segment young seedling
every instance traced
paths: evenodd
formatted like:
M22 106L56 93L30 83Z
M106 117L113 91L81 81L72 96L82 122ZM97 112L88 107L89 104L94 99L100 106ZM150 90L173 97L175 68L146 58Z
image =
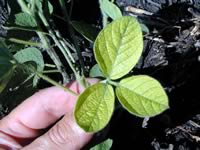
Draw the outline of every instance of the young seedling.
M154 116L162 112L168 108L168 99L164 90L158 81L148 76L144 75L131 76L127 78L121 78L129 73L138 61L142 53L143 47L143 38L140 24L132 17L123 17L119 9L113 3L113 1L103 0L99 0L104 22L104 28L98 35L94 43L94 50L95 58L102 74L100 75L106 79L87 88L79 97L74 111L75 119L79 126L87 132L96 132L104 128L108 123L114 111L115 97L117 97L122 106L128 111L133 114L140 117L149 117ZM49 17L53 12L53 6L47 1L40 0L36 1L32 0L17 0L21 8L22 12L15 15L15 24L18 25L13 27L9 26L7 29L13 29L24 30L30 32L36 32L40 39L39 42L29 41L9 37L9 41L26 45L28 48L21 49L13 55L6 48L2 47L0 49L0 94L3 90L17 67L23 68L32 75L30 76L35 78L33 84L37 85L38 79L41 78L77 96L77 94L55 81L54 81L43 74L45 66L41 51L41 49L44 49L53 61L59 72L61 72L63 77L63 82L65 83L67 74L63 70L63 65L54 49L54 44L64 57L79 83L86 86L84 78L84 65L78 45L76 40L73 38L74 47L63 38L61 34L57 29L51 28L51 22L53 25L53 20L49 22ZM64 0L59 0L61 7L69 26L73 25L76 30L80 30L80 25L76 22L71 22L67 13ZM79 63L82 69L77 71L74 59L72 56L70 49L75 50L80 61ZM108 21L108 17L115 19L113 22L107 25ZM75 37L71 27L69 27L71 37ZM88 38L89 41L93 42L95 35ZM46 27L46 32L42 31L42 27ZM49 42L49 36L52 40L52 43ZM84 31L80 33L87 36ZM35 65L28 64L33 61Z
M151 117L161 113L168 108L168 98L164 90L158 81L149 76L143 75L130 76L130 77L122 79L118 82L114 81L119 79L129 73L138 61L142 53L143 47L143 38L141 29L140 25L137 20L132 17L125 16L115 20L111 23L106 26L98 35L95 41L94 46L94 50L95 58L99 66L99 67L105 78L106 79L89 87L80 95L74 111L75 119L79 126L87 132L96 132L102 129L107 125L110 120L114 110L115 98L115 94L119 101L124 108L131 113L137 116L142 117Z

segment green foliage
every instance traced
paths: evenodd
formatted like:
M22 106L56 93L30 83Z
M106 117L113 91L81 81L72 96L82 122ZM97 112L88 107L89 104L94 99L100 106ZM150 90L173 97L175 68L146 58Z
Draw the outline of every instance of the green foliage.
M3 91L10 79L14 70L16 67L16 62L13 58L12 56L7 49L3 48L0 48L0 94Z
M74 21L70 22L72 23L72 25L76 31L83 35L89 42L93 43L95 40L97 36L98 32L97 28L95 28L95 27L83 22Z
M139 76L134 76L121 80L119 84L116 89L116 94L119 100L124 107L131 113L132 113L137 116L144 117L149 116L147 117L154 116L162 112L168 108L168 99L163 88L162 87L159 82L152 78L147 76L141 75L137 75Z
M16 64L16 63L7 49L4 49L0 48L0 69L1 67L0 72L0 79L6 75L7 75L8 72L13 69Z
M10 69L4 76L0 78L0 93L5 89L11 78L13 73L14 69Z
M116 20L111 23L104 28L99 34L95 42L94 47L95 57L103 74L108 78L111 79L117 79L123 76L129 72L135 65L138 61L142 53L143 45L143 39L141 30L140 25L137 21L137 20L132 17L123 17L121 18Z
M86 89L80 96L76 105L75 113L75 117L77 122L85 131L90 132L95 132L101 129L106 126L110 119L112 115L114 100L114 93L110 94L109 95L109 91L111 91L112 87L111 85L116 86L116 94L119 100L123 107L133 114L137 116L144 117L150 117L159 114L168 108L168 99L166 94L159 82L152 78L147 76L134 76L127 78L123 79L119 82L112 81L120 78L127 74L136 64L140 57L142 53L143 46L142 33L141 28L137 20L132 17L122 17L122 18L115 20L110 24L105 27L99 34L96 39L94 46L95 57L102 73L103 73L106 78L107 79Z
M35 16L34 16L31 14L27 12L21 12L17 14L15 14L15 24L20 26L27 27L37 27L37 22ZM43 10L46 14L49 13L47 14L52 14L53 12L53 7L50 2L47 2L47 5L46 2L47 1L41 0L37 0L33 2L29 0L26 2L28 2L30 7L34 9L35 10L31 10L34 11L43 12Z
M95 64L90 70L89 76L92 77L104 77L104 76L101 71L98 64Z
M15 15L15 24L20 26L29 27L37 27L37 23L34 17L27 13L24 13L22 12Z
M100 130L105 127L105 126L109 121L112 115L114 108L114 92L112 86L102 83L98 83L94 85L93 85L88 88L79 96L78 101L75 108L75 118L78 124L87 132L99 131Z
M40 12L47 11L48 11L49 14L52 14L53 12L53 8L52 4L48 1L42 0L36 0L35 3L35 4L37 8Z
M106 15L114 20L119 18L122 17L122 14L119 8L113 3L108 0L99 0L101 10L102 10L105 15L106 13Z
M111 147L113 142L111 139L107 139L107 140L101 143L90 149L91 150L110 150Z
M45 11L49 11L47 12L51 14L53 13L53 8L52 4L48 1L44 0L27 0L25 1L29 4L30 8L38 8L32 11L36 11L43 12L45 9Z
M136 19L132 17L123 17L119 8L112 2L108 0L99 0L100 6L102 13L103 26L108 25L97 35L97 30L89 25L81 22L74 21L70 21L70 15L68 15L63 0L61 4L62 10L69 25L71 23L73 27L87 39L91 42L94 42L94 53L97 64L91 69L90 74L91 77L102 77L106 79L89 87L79 96L74 112L75 119L79 126L87 132L95 132L101 130L107 125L111 118L114 110L115 98L115 94L124 108L131 113L140 117L152 117L162 112L168 108L168 99L166 94L159 82L152 78L147 76L132 76L124 79L120 79L129 73L137 63L142 54L143 46L143 40L142 29L148 33L148 29L140 25ZM58 49L58 54L62 53L65 58L79 83L84 83L81 85L87 85L84 81L84 76L81 76L84 70L80 73L77 71L77 67L72 58L71 50L77 49L78 58L81 63L81 52L79 52L79 46L76 41L75 35L72 30L69 29L73 44L64 39L59 31L54 25L53 19L49 18L53 11L53 7L48 0L19 0L18 2L20 5L22 12L15 15L15 23L21 27L17 27L22 30L36 32L47 53L51 58L59 71L64 73L63 78L68 75L65 71L62 62L57 54ZM33 47L29 47L21 50L16 53L16 50L14 57L5 49L7 46L4 40L1 44L3 48L0 52L0 92L5 88L15 69L18 65L23 67L27 70L30 69L31 74L36 73L38 75L34 77L34 85L36 85L38 80L38 76L51 83L60 87L76 95L74 92L67 89L58 83L50 79L41 73L44 68L44 61L41 53L39 49ZM100 149L104 150L110 148L112 143L110 140L105 143L101 144L93 149ZM28 45L40 46L40 44L31 41L15 40L16 43ZM28 68L30 62L36 64L36 68L32 69L33 67ZM42 28L37 29L23 28L24 27L29 27L34 28L38 26L40 24ZM107 25L108 17L114 20L113 22ZM45 28L45 32L41 29ZM52 40L48 40L50 36ZM55 45L57 49L54 49Z
M22 64L28 62L34 62L37 66L37 70L38 72L42 72L44 68L44 62L43 57L40 51L41 50L37 50L39 49L32 47L28 47L30 48L23 49L16 53L14 56L17 61ZM39 78L36 76L35 75L33 82L33 86L36 86Z

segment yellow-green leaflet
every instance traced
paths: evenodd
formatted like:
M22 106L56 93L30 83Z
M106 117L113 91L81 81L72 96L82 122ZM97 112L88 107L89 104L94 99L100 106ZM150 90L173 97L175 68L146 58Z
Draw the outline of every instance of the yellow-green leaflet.
M125 75L126 74L135 66L139 59L142 53L143 45L143 40L142 33L140 25L135 18L131 17L123 17L116 20L115 20L104 28L99 34L95 42L94 47L95 57L100 68L102 72L107 78L112 79L117 79Z
M110 150L112 146L113 141L111 139L107 139L107 140L101 143L100 143L89 150Z
M118 87L116 89L116 94L121 104L131 113L137 116L144 117L149 116L154 116L161 113L169 107L168 104L168 99L166 94L159 82L152 78L148 76L142 75L137 75L139 76L134 76L121 80Z
M98 83L93 85L88 88L79 96L78 101L75 108L75 113L74 111L76 121L80 127L84 129L87 132L95 132L100 130L105 127L108 123L112 115L114 108L114 92L112 86L102 83Z

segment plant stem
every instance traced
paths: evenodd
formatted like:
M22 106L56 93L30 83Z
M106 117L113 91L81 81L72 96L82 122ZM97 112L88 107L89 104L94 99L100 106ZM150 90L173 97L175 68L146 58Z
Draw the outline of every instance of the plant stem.
M107 26L106 25L108 24L108 17L103 11L102 13L102 18L103 16L102 20L103 28Z
M101 9L102 5L101 7L102 3L101 5L102 1L101 3L102 0L99 0L99 3L102 16L102 22L103 28L107 25L108 21L108 16L104 13L102 7Z
M69 20L71 18L73 6L74 4L74 0L71 0L71 2L69 12Z
M75 96L77 96L79 95L70 89L66 87L51 79L47 76L42 74L43 73L41 73L37 71L35 71L35 74L44 80L54 85L63 89L63 90L72 94Z
M111 80L109 79L107 79L107 82L112 85L117 87L118 85L119 87L119 83Z
M46 51L47 53L53 61L55 64L57 68L60 72L63 78L63 83L68 83L69 81L69 77L65 70L63 65L62 62L61 62L59 57L53 48L50 48L50 47L47 41L47 37L41 33L39 32L37 32L37 33L40 38L42 42L46 47Z
M55 68L57 67L53 64L45 64L46 67Z
M49 73L60 73L60 71L58 70L46 70L42 71L43 75L45 72L46 74Z
M61 36L59 31L57 30L55 30L55 32L58 37L61 44L67 53L72 62L75 63L75 61L71 53L66 45L69 45L71 46L71 45L67 43L68 44L65 44L65 42L64 38L61 37L63 36Z
M74 31L71 25L70 20L69 18L67 8L66 10L65 0L59 0L60 5L64 16L65 20L67 20L67 23L69 31L70 34L76 50L79 60L79 62L81 66L82 70L82 74L84 75L85 73L85 69L82 55L79 47L78 44L77 40L76 40Z
M32 32L39 32L43 34L49 35L49 33L44 32L37 29L32 29L20 27L14 26L9 27L5 26L3 26L4 29L9 30L20 30Z
M32 15L32 13L28 7L27 6L24 0L17 0L19 4L21 7L22 11L31 15Z
M17 43L20 44L28 45L32 46L41 47L41 43L31 42L33 41L27 41L19 39L13 38L7 38L9 39L5 39L11 42Z
M73 72L77 78L80 78L79 74L76 72L75 68L72 63L64 48L61 44L57 38L54 34L52 30L49 28L49 24L43 14L39 12L39 16L45 26L48 30L50 34L51 34L53 39L55 43L59 48L63 54L66 59L66 60L68 63Z

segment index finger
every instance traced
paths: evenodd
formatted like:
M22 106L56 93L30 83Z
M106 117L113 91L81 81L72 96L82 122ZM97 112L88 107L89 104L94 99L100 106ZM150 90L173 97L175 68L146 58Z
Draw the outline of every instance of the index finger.
M34 137L38 135L38 131L39 129L43 129L47 127L52 124L60 118L60 117L69 112L69 113L73 111L73 108L75 104L77 97L72 95L69 93L64 91L64 90L57 87L52 87L40 91L35 94L26 100L21 104L7 116L0 121L0 131L6 134L19 138L30 138ZM77 82L73 82L70 86L70 89L77 93L83 91L83 87L79 86ZM90 79L88 80L90 83L94 83L98 81L97 79Z

